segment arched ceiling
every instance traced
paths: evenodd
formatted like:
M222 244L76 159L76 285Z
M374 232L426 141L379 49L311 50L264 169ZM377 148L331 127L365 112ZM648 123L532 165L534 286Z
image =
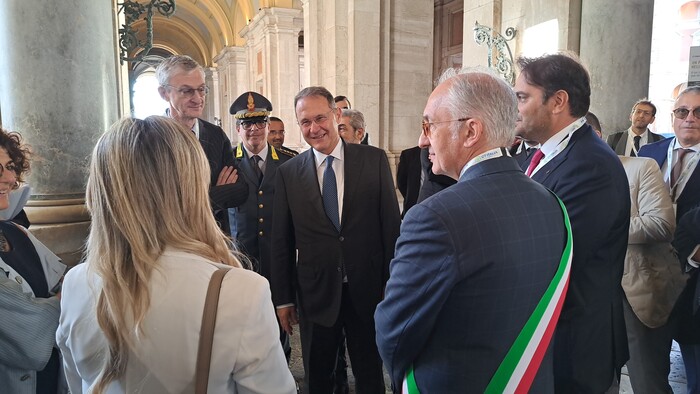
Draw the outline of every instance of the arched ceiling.
M192 57L205 67L213 67L213 60L226 46L244 46L246 41L237 34L255 15L260 8L275 7L301 9L301 0L175 0L176 8L175 13L168 19L156 13L153 19L153 48L160 48L178 54L185 54ZM141 20L133 25L139 32L139 36L143 39L146 30L145 21ZM143 3L145 0L133 0Z

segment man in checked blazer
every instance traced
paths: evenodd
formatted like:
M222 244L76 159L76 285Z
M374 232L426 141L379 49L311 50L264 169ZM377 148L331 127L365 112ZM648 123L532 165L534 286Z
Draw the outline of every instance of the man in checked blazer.
M399 394L405 373L412 365L416 383L421 393L482 393L555 276L567 238L562 209L553 194L526 176L506 149L513 141L517 109L515 96L510 86L497 76L484 72L472 71L451 77L439 85L430 96L424 112L421 146L428 149L435 173L459 179L457 183L414 206L404 217L394 259L391 263L385 298L379 305L375 314L378 348L391 377L394 392ZM544 343L545 354L530 388L533 393L553 393L552 358Z
M305 371L304 390L311 393L331 393L333 389L333 375L341 334L344 329L358 393L384 393L382 366L375 342L373 313L382 296L400 224L399 209L394 185L386 154L378 148L357 144L345 144L339 136L337 125L340 114L329 91L322 87L308 87L299 92L295 98L295 111L304 139L312 148L289 160L278 168L275 189L272 237L272 295L282 327L291 334L298 314Z

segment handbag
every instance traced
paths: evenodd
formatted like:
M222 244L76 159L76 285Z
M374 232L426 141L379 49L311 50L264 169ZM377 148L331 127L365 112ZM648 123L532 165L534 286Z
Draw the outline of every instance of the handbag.
M214 331L221 285L224 277L231 268L220 268L213 273L210 280L206 295L202 319L195 372L195 394L207 394L208 382L211 359Z

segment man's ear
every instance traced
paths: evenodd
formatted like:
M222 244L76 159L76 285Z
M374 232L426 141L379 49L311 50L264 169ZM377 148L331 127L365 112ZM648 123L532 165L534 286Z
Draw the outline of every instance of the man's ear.
M464 141L464 147L470 147L474 146L482 140L483 128L482 122L479 119L474 118L464 121L463 129L459 131L466 133L466 137Z
M340 123L341 116L342 112L342 109L338 107L337 107L333 109L335 116L336 123Z
M169 98L166 91L165 87L161 86L159 86L158 89L159 94L161 98L165 101L169 102Z
M552 112L556 114L564 112L569 113L569 100L568 93L564 90L557 90L550 98L553 104Z
M357 135L359 140L361 141L364 137L365 133L365 129L364 128L360 128L356 130Z

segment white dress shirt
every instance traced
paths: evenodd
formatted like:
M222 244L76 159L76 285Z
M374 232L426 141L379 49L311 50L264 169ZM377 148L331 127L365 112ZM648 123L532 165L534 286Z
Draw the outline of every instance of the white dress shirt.
M630 156L633 152L637 157L638 153L634 147L634 137L638 135L634 133L630 126L628 130L626 147L625 148L625 156ZM640 135L639 149L640 148L648 143L649 134L650 132L648 128Z
M545 143L541 145L540 149L544 156L535 169L531 172L531 177L547 163L555 157L568 146L572 134L586 123L586 118L584 116L571 123L548 139Z

